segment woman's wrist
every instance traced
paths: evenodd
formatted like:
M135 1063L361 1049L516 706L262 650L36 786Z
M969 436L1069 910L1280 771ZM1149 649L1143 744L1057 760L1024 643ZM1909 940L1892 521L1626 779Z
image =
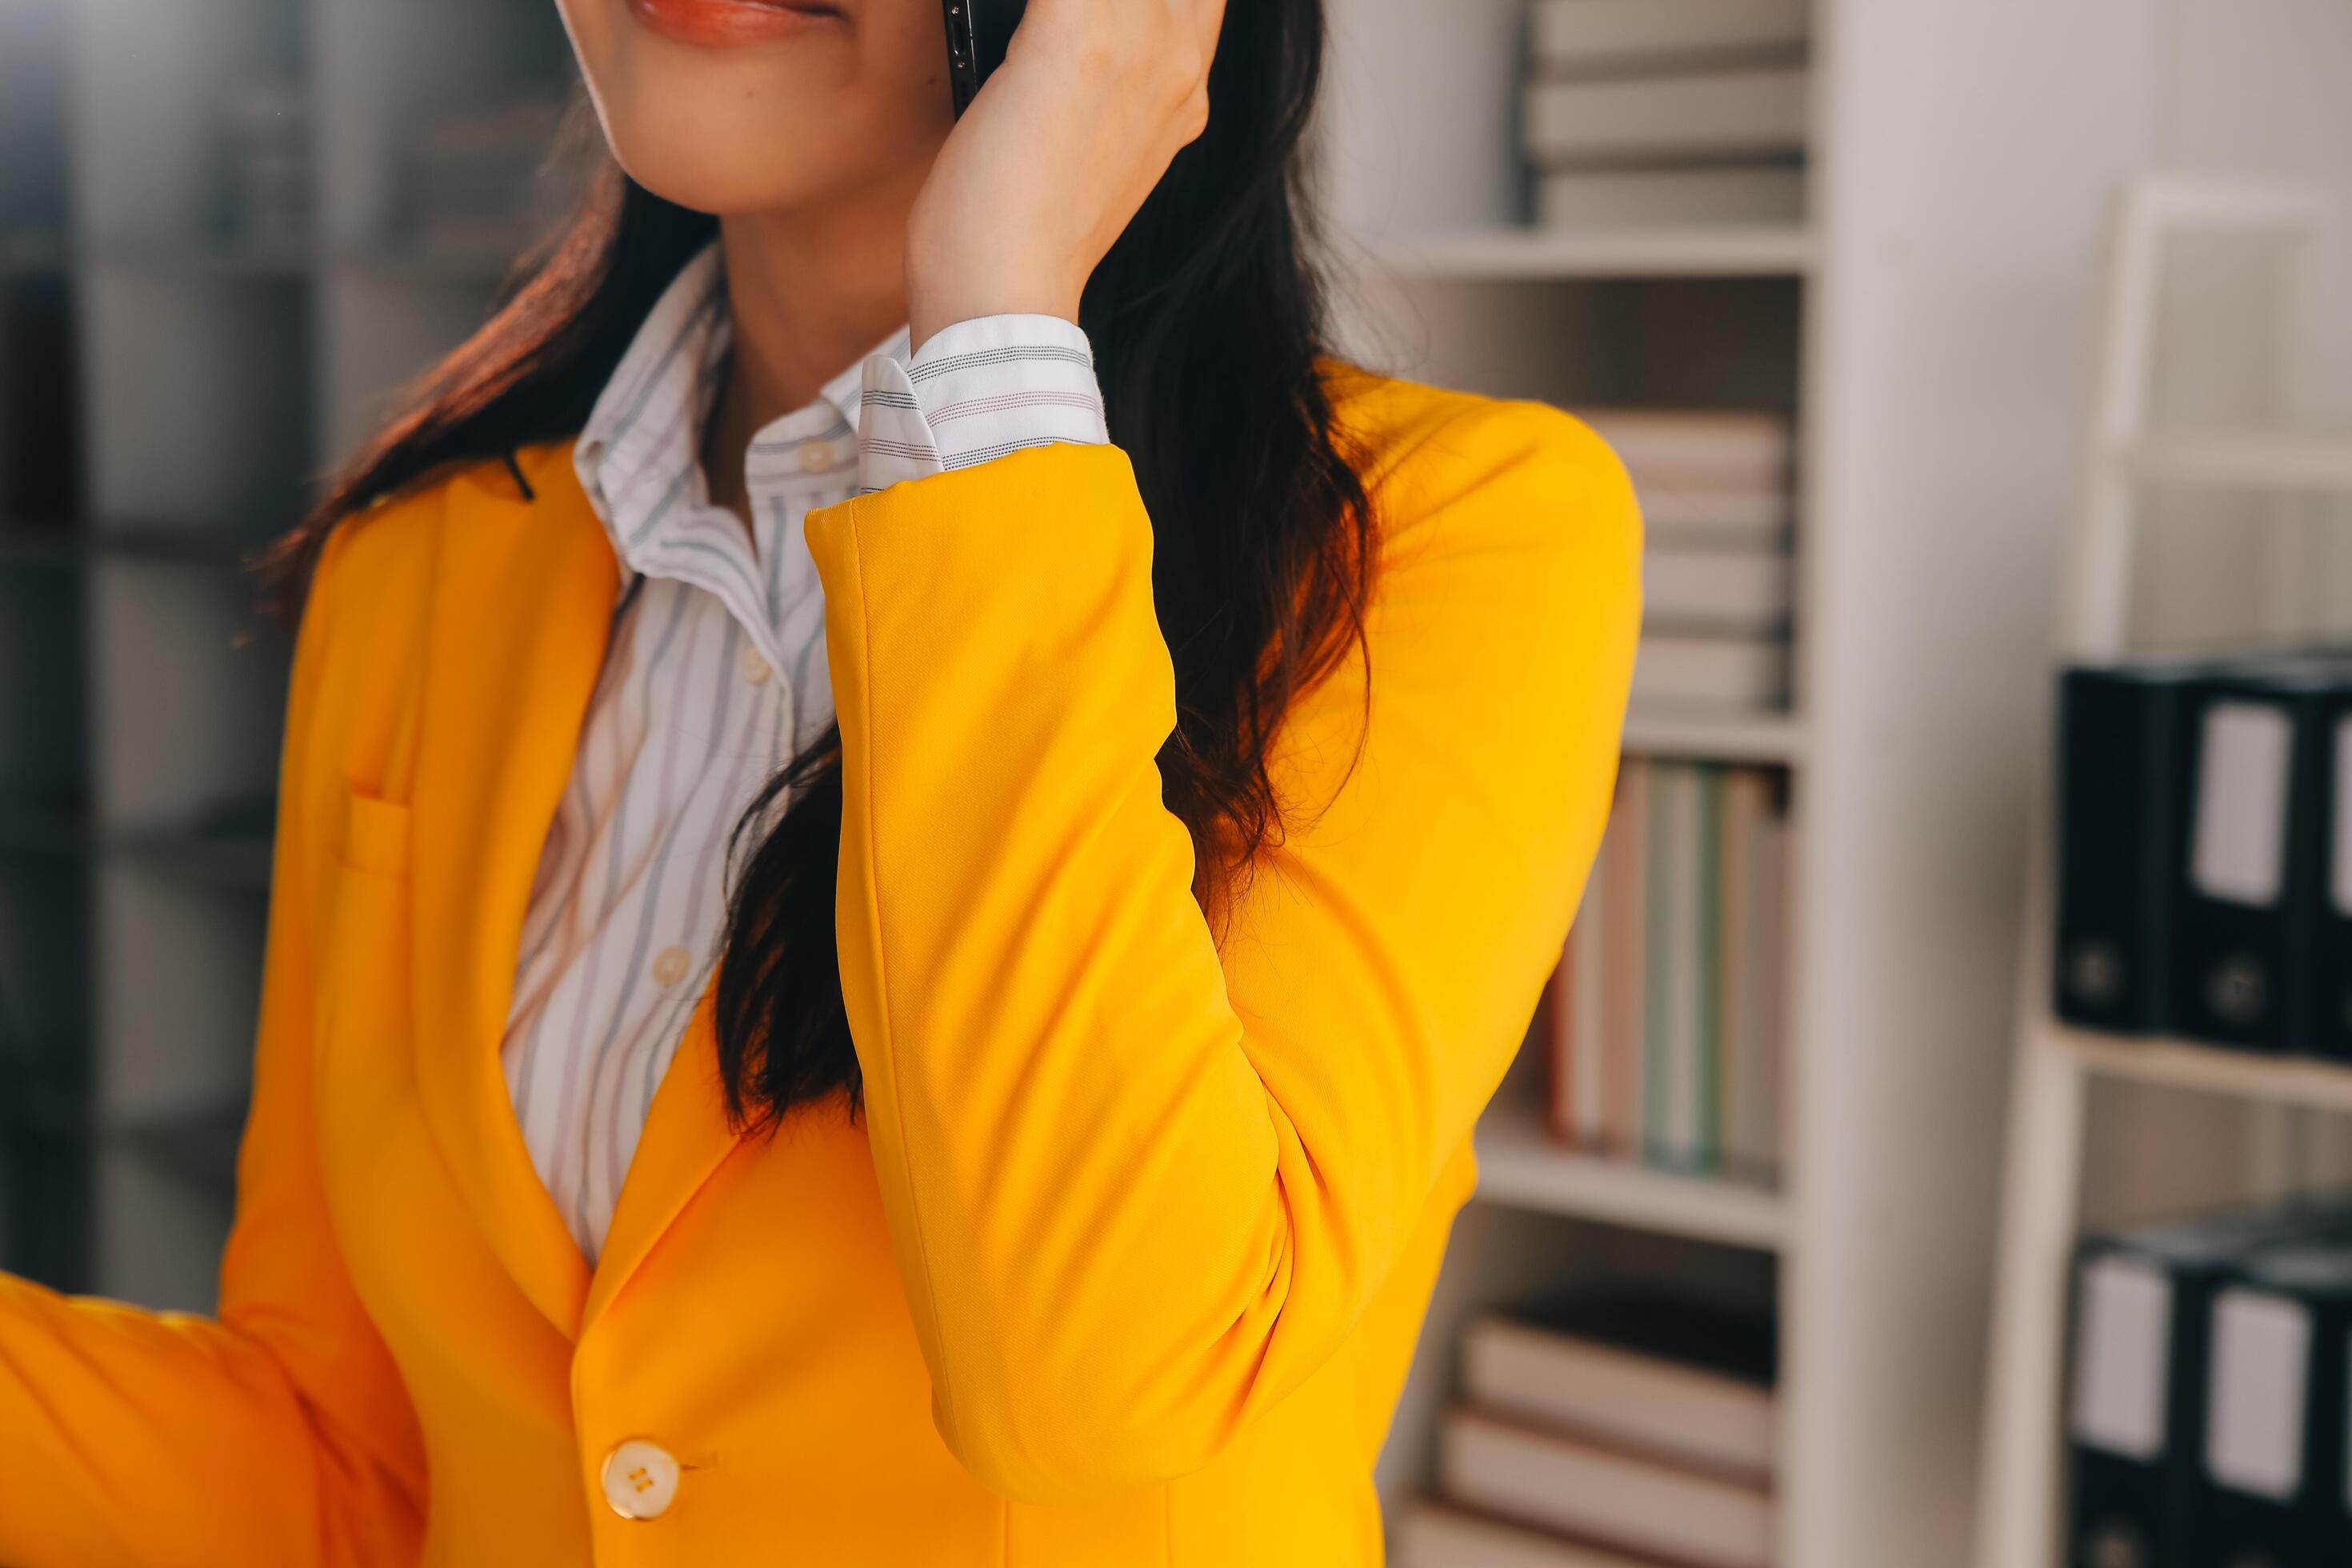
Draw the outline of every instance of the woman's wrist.
M1028 315L1050 317L1076 323L1084 280L1075 285L1033 277L948 278L929 283L911 262L909 269L909 318L911 348L918 353L941 331L963 322L1002 316Z

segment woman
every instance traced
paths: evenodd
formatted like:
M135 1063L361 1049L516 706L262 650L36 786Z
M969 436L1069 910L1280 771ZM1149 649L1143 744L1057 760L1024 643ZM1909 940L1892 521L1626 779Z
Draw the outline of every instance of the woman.
M218 1321L155 1317L0 1281L0 1560L17 1568L113 1564L1364 1564L1381 1556L1370 1473L1471 1165L1468 1132L1516 1047L1601 830L1637 618L1638 521L1621 468L1566 416L1381 381L1329 362L1301 240L1300 152L1321 50L1316 0L1033 0L1009 60L961 123L950 111L936 0L562 0L617 170L537 276L358 462L278 557L280 587L308 591L293 677L255 1101Z

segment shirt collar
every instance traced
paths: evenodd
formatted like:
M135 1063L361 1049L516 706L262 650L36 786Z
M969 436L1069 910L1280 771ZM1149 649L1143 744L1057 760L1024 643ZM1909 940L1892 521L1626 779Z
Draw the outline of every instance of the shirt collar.
M733 342L722 249L715 238L686 265L655 304L601 394L574 446L574 464L581 482L622 561L634 568L649 543L713 510L699 458L700 436ZM862 414L865 362L868 354L843 368L811 404L771 422L754 435L746 457L746 479L757 511L764 494L812 477L802 448L818 438L837 444L834 454L850 471L845 487L855 489L856 437ZM905 363L912 351L908 329L902 326L871 352Z

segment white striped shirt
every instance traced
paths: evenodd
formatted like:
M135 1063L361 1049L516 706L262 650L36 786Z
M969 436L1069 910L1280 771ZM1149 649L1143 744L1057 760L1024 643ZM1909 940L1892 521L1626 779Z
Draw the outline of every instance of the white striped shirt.
M833 721L821 588L802 528L812 510L1049 441L1107 442L1100 395L1085 334L1059 319L1013 315L965 322L938 334L908 363L906 331L834 380L816 401L762 427L750 442L744 472L753 526L712 503L698 458L702 432L733 343L721 255L716 243L686 267L649 315L578 437L574 467L620 557L624 586L572 771L543 848L525 922L502 1058L511 1098L534 1163L587 1258L596 1259L654 1094L709 976L724 930L727 837L768 778Z

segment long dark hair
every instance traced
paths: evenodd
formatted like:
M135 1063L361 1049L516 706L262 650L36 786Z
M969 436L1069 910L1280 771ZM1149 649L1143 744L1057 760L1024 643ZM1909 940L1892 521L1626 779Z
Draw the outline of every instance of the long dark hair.
M1323 0L1241 0L1228 8L1212 79L1208 130L1174 163L1089 283L1080 317L1096 352L1112 437L1130 457L1155 531L1154 604L1175 668L1179 721L1159 757L1166 806L1189 827L1196 851L1195 897L1214 916L1287 825L1266 760L1277 726L1300 691L1364 650L1363 620L1375 555L1370 505L1326 390L1324 292L1312 258L1306 141L1323 63ZM508 458L518 447L576 435L660 292L716 233L716 221L652 195L604 156L580 213L485 328L442 363L264 563L266 588L290 610L330 531L370 502L457 465ZM840 990L833 911L842 813L838 730L832 731L775 775L733 832L740 856L715 999L719 1062L730 1111L744 1131L772 1126L792 1107L841 1097L854 1114L862 1087Z

